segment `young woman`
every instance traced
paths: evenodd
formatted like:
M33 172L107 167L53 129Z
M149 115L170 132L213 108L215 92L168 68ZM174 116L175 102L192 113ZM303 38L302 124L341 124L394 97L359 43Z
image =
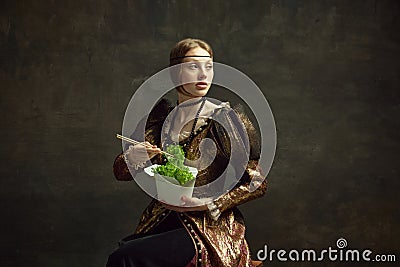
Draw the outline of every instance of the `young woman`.
M135 175L151 164L162 164L161 148L170 143L178 143L184 148L186 159L191 160L198 158L200 153L199 144L204 138L209 138L215 142L213 149L202 150L201 157L206 157L208 153L213 154L212 161L205 168L200 170L196 178L196 186L209 184L217 178L226 175L225 168L236 156L235 149L246 145L244 134L248 135L249 154L244 165L239 162L232 167L236 170L243 166L243 171L238 184L229 191L210 202L197 198L182 197L182 206L174 206L154 199L145 210L134 235L121 240L120 247L109 256L107 267L160 266L252 266L248 245L244 237L245 229L243 218L236 206L264 195L266 188L266 181L258 166L260 155L259 134L244 112L235 112L226 101L216 105L205 97L210 88L213 76L213 53L211 48L206 42L196 39L185 39L175 44L170 54L170 67L183 63L178 75L182 85L176 86L179 107L175 108L163 98L154 108L145 122L145 144L152 146L132 145L125 152L118 155L114 163L114 174L118 180L132 180ZM160 136L165 129L163 125L167 119L168 125L166 133L167 140L161 140ZM254 191L249 187L258 181L260 185ZM245 131L238 129L238 125L244 125ZM135 139L139 134L134 132L131 137ZM166 117L173 111L172 120ZM236 135L229 135L227 131L232 131ZM222 126L221 121L227 122Z

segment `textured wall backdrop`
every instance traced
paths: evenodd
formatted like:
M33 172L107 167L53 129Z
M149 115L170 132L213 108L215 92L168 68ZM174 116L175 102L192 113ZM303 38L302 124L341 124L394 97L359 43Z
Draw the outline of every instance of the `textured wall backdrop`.
M203 38L212 44L215 51L215 60L235 67L244 72L258 84L269 101L277 122L278 144L276 158L269 176L269 188L266 197L241 206L248 225L247 236L253 253L267 245L272 248L333 248L338 237L345 237L352 248L370 248L376 253L393 253L400 262L399 161L400 96L399 92L400 6L399 1L297 1L291 0L269 1L105 1L11 1L0 2L1 96L0 101L1 119L0 242L0 266L79 266L92 267L103 266L118 240L135 228L140 214L150 199L133 183L116 182L113 177L111 164L122 148L114 133L120 132L125 109L132 94L145 79L167 65L170 47L185 36ZM281 263L274 261L270 266L311 266L311 263ZM343 263L323 262L321 266L343 266ZM397 266L392 264L377 265L372 263L367 266Z

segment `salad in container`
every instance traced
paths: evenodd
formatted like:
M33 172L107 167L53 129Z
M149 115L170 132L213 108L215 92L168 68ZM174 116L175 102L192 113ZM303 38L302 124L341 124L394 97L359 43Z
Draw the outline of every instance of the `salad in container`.
M182 201L181 200L181 196L192 197L195 181L198 171L195 167L184 166L185 155L181 145L169 145L166 149L167 154L162 154L167 160L165 165L161 165L155 164L144 169L145 173L155 178L158 198L158 200L171 205L180 206Z

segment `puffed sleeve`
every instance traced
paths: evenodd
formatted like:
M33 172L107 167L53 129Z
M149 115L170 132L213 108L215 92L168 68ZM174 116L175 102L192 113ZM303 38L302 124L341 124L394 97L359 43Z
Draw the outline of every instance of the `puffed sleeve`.
M160 133L163 122L170 109L170 104L167 100L163 99L154 107L154 109L150 112L149 116L146 116L140 120L134 132L130 136L130 138L139 141L147 141L151 143L160 147ZM117 180L124 181L130 181L135 177L137 173L142 172L145 167L149 166L154 163L160 163L162 159L161 154L156 155L151 159L141 165L140 167L136 168L127 165L124 156L124 152L123 152L117 156L114 161L113 168L114 175ZM128 148L129 144L125 144L125 152L127 148ZM145 131L143 136L143 130Z
M229 108L222 108L218 113L218 119L220 122L215 124L214 134L217 141L218 149L221 149L226 158L231 158L230 162L235 170L236 175L241 175L239 182L231 190L214 200L214 204L218 207L221 212L260 197L265 194L267 186L267 181L263 172L259 164L261 150L260 141L261 138L259 133L253 125L248 117L242 109L238 108L236 110Z
M128 166L125 159L124 155L124 151L118 155L117 156L114 161L113 168L114 175L117 180L124 181L128 181L133 180L133 177L135 177L137 173L142 172L145 167L150 165L149 161L144 163L143 165L137 168L135 168L132 166ZM132 139L140 141L139 140L137 130L142 128L143 126L142 124L146 122L146 121L147 120L143 119L139 122L139 126L138 126L136 131L129 137ZM126 150L128 145L124 145L126 146L125 150ZM147 139L146 137L146 141L150 141Z

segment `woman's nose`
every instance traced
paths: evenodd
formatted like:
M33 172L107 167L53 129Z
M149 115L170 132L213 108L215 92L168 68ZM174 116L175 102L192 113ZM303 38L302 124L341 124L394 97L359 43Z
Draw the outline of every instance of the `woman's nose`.
M198 76L199 80L203 80L207 78L207 76L205 72L205 70L201 69L199 75Z

